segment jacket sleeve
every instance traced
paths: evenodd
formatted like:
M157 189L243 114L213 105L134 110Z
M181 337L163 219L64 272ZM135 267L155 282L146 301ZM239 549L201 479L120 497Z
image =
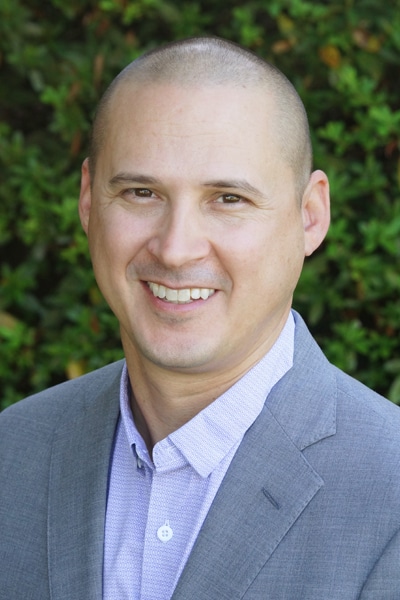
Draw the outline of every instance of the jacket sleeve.
M367 579L358 600L399 600L400 596L400 529L398 529L386 546L384 551L376 562Z

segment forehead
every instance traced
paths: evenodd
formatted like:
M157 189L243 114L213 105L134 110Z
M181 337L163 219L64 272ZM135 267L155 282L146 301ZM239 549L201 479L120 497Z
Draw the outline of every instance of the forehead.
M196 132L198 126L205 124L213 124L216 130L219 126L233 129L251 125L255 122L270 129L274 121L273 98L263 87L246 87L232 84L195 86L178 84L152 83L143 84L131 82L121 84L112 97L108 122L111 129L125 127L129 124L140 129L144 126L153 128L158 127L178 131L182 128L189 132Z
M160 83L141 84L129 82L121 84L114 94L109 105L105 138L106 142L101 150L99 158L118 169L129 168L131 162L135 162L135 166L146 168L148 164L158 163L158 168L190 167L191 171L201 165L209 167L231 163L233 169L250 163L255 170L279 157L277 150L277 115L273 96L261 87L248 88L235 85L218 85L188 86Z

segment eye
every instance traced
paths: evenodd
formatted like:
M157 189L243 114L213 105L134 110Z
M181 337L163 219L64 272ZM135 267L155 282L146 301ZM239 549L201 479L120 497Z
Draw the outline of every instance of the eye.
M127 200L132 201L136 199L150 199L154 197L153 193L150 189L146 188L127 188L122 191L120 195Z
M147 188L133 188L130 190L128 190L136 196L139 197L151 197L153 193L152 191Z
M233 204L238 203L244 200L242 196L236 194L232 194L228 193L226 194L222 194L222 195L218 197L217 202L220 203L229 204Z

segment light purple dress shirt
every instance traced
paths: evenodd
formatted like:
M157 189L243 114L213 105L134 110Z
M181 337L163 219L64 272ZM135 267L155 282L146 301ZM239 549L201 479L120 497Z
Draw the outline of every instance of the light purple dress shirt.
M292 366L294 343L294 320L291 313L281 335L267 355L227 391L187 423L154 446L152 460L141 436L137 430L130 410L128 373L125 365L121 380L120 406L121 416L118 426L112 458L106 520L103 577L103 600L170 600L204 520L233 457L245 433L258 416L271 389Z

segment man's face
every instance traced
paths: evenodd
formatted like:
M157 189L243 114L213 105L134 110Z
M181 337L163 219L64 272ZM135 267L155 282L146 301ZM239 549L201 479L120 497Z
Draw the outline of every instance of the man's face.
M171 370L215 374L230 370L245 371L268 351L286 320L307 247L303 213L295 194L295 183L292 171L281 159L276 134L276 112L271 99L260 91L226 86L193 88L157 84L142 87L124 84L112 100L106 141L99 155L93 187L90 192L88 170L84 164L80 207L83 226L88 234L91 255L98 284L120 323L123 344L127 356Z

